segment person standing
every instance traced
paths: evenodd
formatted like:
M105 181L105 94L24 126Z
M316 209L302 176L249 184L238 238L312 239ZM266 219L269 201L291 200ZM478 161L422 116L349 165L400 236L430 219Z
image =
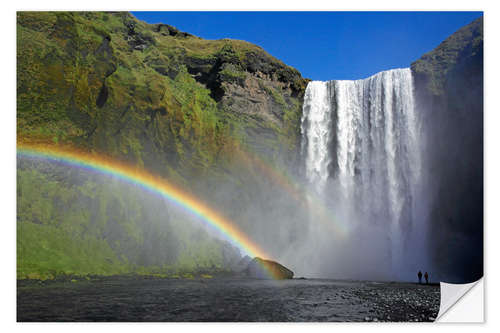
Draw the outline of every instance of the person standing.
M426 283L427 284L428 284L428 280L429 276L427 272L425 272L424 276Z
M422 274L422 273L420 270L417 275L418 277L419 284L421 284Z

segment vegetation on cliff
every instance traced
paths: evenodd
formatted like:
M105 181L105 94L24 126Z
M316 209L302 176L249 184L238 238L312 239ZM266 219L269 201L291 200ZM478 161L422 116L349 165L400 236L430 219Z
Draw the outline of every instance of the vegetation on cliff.
M234 144L234 137L240 143L245 142L247 126L260 126L272 132L278 139L297 127L298 117L285 116L289 110L300 114L299 100L305 88L305 82L298 72L273 58L260 48L247 42L227 39L210 41L183 33L165 24L149 25L126 13L19 12L18 17L17 57L18 103L18 140L41 142L68 143L122 157L134 163L148 167L161 165L156 171L168 176L173 176L172 169L200 172L215 165ZM264 87L255 94L265 100L259 114L249 114L245 108L234 104L231 92L239 87L245 88L245 80L255 79ZM273 110L266 109L268 100Z
M23 159L18 173L17 188L18 193L17 210L17 274L18 278L37 278L44 279L67 275L103 275L133 273L154 274L173 277L189 277L193 274L222 273L229 270L231 263L239 259L239 252L229 243L213 239L205 230L196 227L188 216L168 206L162 199L108 177L89 174L40 161Z
M435 96L439 96L445 93L446 86L452 78L453 74L458 71L463 71L465 67L473 65L476 70L482 70L483 44L483 17L481 17L460 29L449 37L433 50L425 54L419 59L411 64L412 71L416 79L422 86L428 94ZM475 85L470 86L482 86L482 82L474 81Z
M102 153L161 175L194 192L238 221L243 229L250 233L258 228L255 216L241 208L256 200L265 202L264 190L270 183L259 175L252 154L260 155L259 161L272 164L284 174L292 172L286 165L296 158L300 124L301 102L307 81L295 70L269 55L259 47L243 41L226 39L209 41L178 30L166 24L146 24L123 12L17 12L17 140L23 143L61 145ZM51 277L62 274L112 274L128 272L173 273L224 270L224 245L196 228L188 228L182 233L186 218L170 212L161 201L150 210L162 212L156 216L137 203L150 202L137 191L125 190L117 184L105 185L93 177L75 183L74 178L61 176L61 168L43 167L18 159L17 225L18 277ZM224 192L214 196L214 189L223 182ZM284 200L283 205L294 205Z

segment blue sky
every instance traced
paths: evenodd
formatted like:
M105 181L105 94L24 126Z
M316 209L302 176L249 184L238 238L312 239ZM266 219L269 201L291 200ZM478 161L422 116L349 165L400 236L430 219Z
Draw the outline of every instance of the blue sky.
M272 55L300 71L303 76L314 80L355 79L365 78L380 71L395 68L407 67L425 53L431 50L455 31L483 14L480 12L132 12L136 17L149 23L166 23L203 38L210 39L228 38L245 40L261 46Z

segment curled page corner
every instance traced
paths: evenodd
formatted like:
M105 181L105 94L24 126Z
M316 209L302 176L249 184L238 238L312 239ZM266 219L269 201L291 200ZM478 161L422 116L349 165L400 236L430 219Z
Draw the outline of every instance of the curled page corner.
M441 296L440 303L440 309L435 322L474 322L479 323L484 322L484 286L483 277L477 281L466 284L453 284L441 282L440 285Z

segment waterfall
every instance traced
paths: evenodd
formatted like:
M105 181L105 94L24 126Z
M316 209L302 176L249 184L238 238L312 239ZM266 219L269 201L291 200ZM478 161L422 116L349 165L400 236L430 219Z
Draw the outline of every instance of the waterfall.
M331 124L331 99L329 93L329 84L324 82L314 81L308 84L304 98L303 113L301 125L302 135L302 150L307 157L305 161L306 173L309 181L317 187L322 188L328 177L328 166L330 162L330 154L328 154L329 143L331 134L330 128Z
M407 68L381 72L366 79L353 81L337 80L325 82L313 81L308 84L305 94L301 127L302 135L302 153L305 165L305 177L318 197L323 198L324 204L332 207L336 211L343 211L343 217L350 226L351 232L369 235L368 240L359 235L357 240L387 244L387 249L380 257L380 261L389 261L393 277L401 275L396 273L406 269L410 272L424 249L418 248L420 253L412 256L412 262L408 263L408 253L419 243L424 231L417 215L418 210L419 180L421 171L419 129L415 108L411 70ZM379 235L370 231L383 230Z

